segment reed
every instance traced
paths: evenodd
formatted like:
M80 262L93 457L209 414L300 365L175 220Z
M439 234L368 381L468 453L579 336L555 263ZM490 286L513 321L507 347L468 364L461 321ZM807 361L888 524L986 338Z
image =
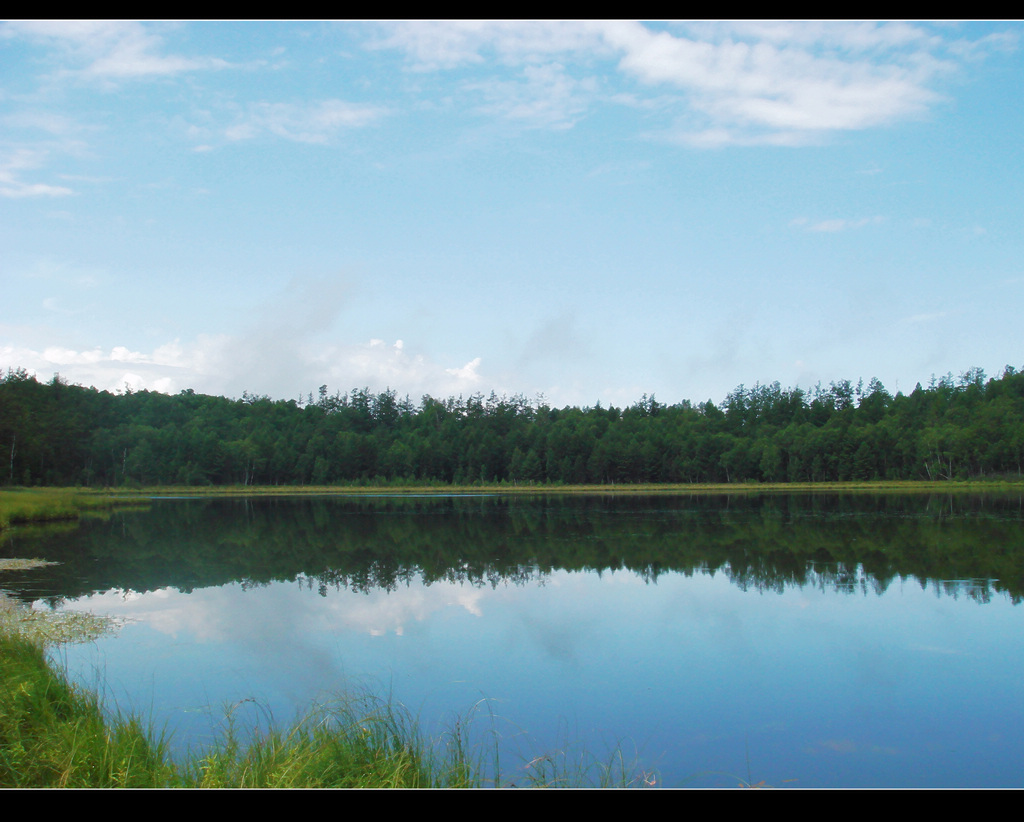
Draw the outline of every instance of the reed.
M105 720L96 696L75 687L50 667L40 646L21 636L0 634L0 784L4 787L148 787L169 785L172 781L174 772L168 761L163 740L156 738L136 717L117 715Z
M508 778L501 776L496 742L472 742L470 731L472 717L459 718L438 740L425 739L416 722L403 707L365 693L314 708L304 719L283 728L269 718L253 727L239 728L229 712L226 730L209 746L172 759L166 736L155 732L140 716L106 711L94 693L73 684L47 658L42 645L21 634L0 631L0 787L373 788L594 787L653 784L647 776L635 777L620 755L612 755L613 767L593 769L577 757L554 753L534 759Z
M798 482L780 483L744 482L711 484L691 483L678 484L652 483L589 485L568 485L557 483L496 483L450 484L437 481L423 484L391 483L354 483L326 486L271 485L169 486L123 489L118 492L121 497L179 496L184 497L364 495L483 494L565 495L572 494L645 494L685 495L817 492L838 493L907 493L1019 491L1024 489L1024 482L1018 479L988 478L962 481L950 480L886 480L827 482Z
M336 700L332 704L315 706L305 718L282 729L268 718L267 727L238 728L229 715L227 731L210 747L186 756L181 773L182 784L191 787L300 788L443 788L483 786L476 765L465 756L465 739L458 747L425 740L406 709L365 693Z
M0 530L16 525L80 519L84 515L101 515L117 507L137 507L141 504L138 498L131 499L95 490L59 488L32 488L28 489L10 489L0 490Z

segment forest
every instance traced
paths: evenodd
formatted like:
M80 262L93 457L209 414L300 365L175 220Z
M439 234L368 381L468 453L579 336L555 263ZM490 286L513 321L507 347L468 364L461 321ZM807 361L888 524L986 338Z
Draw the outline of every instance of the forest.
M0 374L0 484L15 486L291 485L552 484L812 482L863 480L955 480L1001 477L1020 479L1024 470L1024 373L1008 365L999 377L989 378L978 368L932 380L908 393L890 394L877 379L855 385L846 379L810 389L782 388L778 382L737 387L721 402L663 404L647 394L630 407L551 407L542 399L478 394L442 399L424 395L417 404L389 389L375 394L364 388L330 394L326 385L298 400L278 400L246 393L238 400L184 390L175 395L129 389L115 393L70 384L58 374L43 383L20 367Z

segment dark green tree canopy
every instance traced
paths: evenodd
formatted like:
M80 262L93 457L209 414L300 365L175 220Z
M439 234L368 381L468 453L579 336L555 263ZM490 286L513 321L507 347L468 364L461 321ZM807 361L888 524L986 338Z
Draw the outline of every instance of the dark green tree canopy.
M20 367L0 375L0 483L8 485L317 485L363 483L664 483L830 481L884 479L946 479L1021 474L1024 469L1024 374L1009 365L1000 377L988 379L979 368L931 380L929 387L894 396L874 377L866 385L844 380L806 390L771 383L737 387L717 407L714 402L665 404L646 394L630 407L551 408L542 396L531 402L522 396L422 397L418 404L389 388L377 394L364 387L331 394L324 384L304 400L277 400L246 392L237 400L185 391L175 395L129 390L116 394L70 384L58 375L43 384Z

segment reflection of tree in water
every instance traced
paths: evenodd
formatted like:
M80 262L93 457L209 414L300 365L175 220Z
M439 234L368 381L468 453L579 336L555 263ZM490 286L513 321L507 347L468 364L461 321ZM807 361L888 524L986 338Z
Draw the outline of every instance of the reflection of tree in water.
M325 596L332 590L391 591L411 584L444 582L489 587L536 584L557 570L601 572L626 569L653 585L663 573L723 574L741 589L776 593L795 586L878 595L898 580L933 586L938 593L985 602L1001 592L1018 602L1024 594L1024 518L1020 499L991 495L747 494L726 496L364 497L213 499L156 502L149 511L117 513L109 521L86 523L78 530L19 540L4 551L57 559L63 564L40 571L22 597L56 600L112 588L145 591L171 586L183 591L235 582L247 589L279 581L294 581Z
M321 596L326 596L330 589L337 591L348 590L359 593L369 594L378 591L390 592L421 583L429 584L442 582L479 587L522 586L541 583L550 576L552 570L542 571L535 566L508 566L501 568L451 567L440 577L427 579L419 567L384 568L374 565L355 575L336 570L326 571L316 576L298 576L295 581L310 590L316 589Z

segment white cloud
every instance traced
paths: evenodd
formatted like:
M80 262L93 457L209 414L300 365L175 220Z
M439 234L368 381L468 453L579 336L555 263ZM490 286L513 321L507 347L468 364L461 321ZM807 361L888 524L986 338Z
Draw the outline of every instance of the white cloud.
M942 319L948 316L948 312L940 311L941 312L924 313L912 315L903 319L903 322L911 324L931 323Z
M572 77L559 62L538 66L528 65L523 68L520 79L510 81L494 79L465 85L466 90L481 92L488 101L477 109L486 114L493 114L529 125L557 128L570 128L586 111L596 90L596 82L589 78L578 80Z
M70 118L64 115L43 111L28 110L9 114L2 118L4 125L10 128L41 130L53 135L64 135L82 130L81 126Z
M232 141L254 138L268 132L277 136L303 143L325 143L335 133L342 130L361 127L371 124L386 114L386 109L378 106L355 104L336 99L330 99L311 104L274 103L262 102L250 104L244 114L239 117L236 123L225 130L225 136Z
M844 53L819 49L828 40L819 28L759 28L720 33L717 40L698 40L650 30L638 23L621 22L609 25L604 35L623 52L619 68L648 84L674 86L687 93L689 108L707 116L716 132L729 131L737 141L751 140L750 130L803 132L861 129L916 115L939 98L927 86L940 64L890 50L884 51L892 42L885 28L855 29L860 38L859 48ZM752 43L737 38L737 34L754 35ZM874 48L869 56L860 52L869 45Z
M75 192L67 187L35 182L27 182L21 179L22 172L37 168L42 165L46 155L46 151L22 148L14 151L0 164L0 196L11 198L36 197L58 197L71 195Z
M457 380L468 384L467 387L474 386L480 382L480 376L477 372L482 360L479 356L470 361L460 368L455 368L445 369L445 373L450 375Z
M480 111L514 121L553 128L570 128L597 104L658 95L672 100L667 122L658 127L663 138L692 146L711 147L733 144L797 145L818 141L831 132L872 128L920 116L943 99L935 84L964 62L1016 46L1016 35L998 32L970 41L955 38L955 27L938 28L906 22L802 22L766 21L654 25L631 21L484 21L415 21L384 24L366 47L400 51L414 72L455 71L462 94L485 97ZM174 54L168 44L181 24L122 21L14 21L0 25L0 34L49 45L64 67L55 74L109 83L227 67L219 58ZM226 132L230 140L248 139L265 132L302 142L325 142L336 130L367 125L385 113L380 107L329 100L309 106L266 102L252 104Z
M921 115L943 98L932 87L941 76L956 69L958 59L1014 45L1016 38L988 37L973 43L951 40L915 23L848 23L736 22L675 25L663 30L633 21L555 22L454 22L394 23L372 47L403 50L415 70L422 72L462 68L478 77L462 86L466 91L488 90L487 111L505 116L531 117L552 127L570 126L597 98L599 76L609 86L615 73L646 86L674 90L677 125L664 135L678 142L705 147L735 144L795 145L812 142L828 132L872 128ZM586 95L572 88L564 65L590 70ZM504 75L509 66L519 68L521 80L511 82ZM545 83L530 78L543 70L549 74Z
M729 35L785 44L796 44L806 47L824 47L851 52L869 52L890 48L897 48L914 44L937 45L938 39L912 23L900 22L879 23L867 21L863 22L797 21L730 21L721 23L698 24L687 27L692 30L704 29L707 39Z
M189 71L227 67L227 63L220 59L204 57L188 57L165 54L161 26L139 22L106 20L92 21L83 20L45 21L16 21L5 23L0 31L5 37L21 37L54 46L62 52L67 63L75 67L62 70L58 74L106 81L177 74Z
M535 63L564 54L609 51L602 42L599 30L582 23L553 21L423 21L394 23L386 27L387 35L371 44L371 48L394 48L405 52L413 68L418 71L449 69L468 64L482 64L492 57L505 64Z
M434 362L427 355L408 352L401 340L390 346L378 339L363 344L330 346L311 350L305 367L308 373L324 374L324 380L342 389L365 385L377 391L390 387L417 397L427 393L437 396L447 396L474 392L480 388L484 378L477 372L482 361L478 357L461 367L447 368Z
M203 393L238 397L244 390L284 400L304 395L323 384L342 391L365 386L376 392L390 387L416 398L425 394L446 397L498 387L487 383L478 371L482 360L478 357L460 367L443 367L423 354L408 352L401 340L389 345L377 338L364 343L296 346L282 343L278 337L268 338L262 347L253 346L253 339L222 334L202 335L187 344L177 339L149 351L132 350L122 345L107 350L96 347L81 350L53 345L40 351L17 345L0 346L0 367L23 367L43 380L58 372L71 382L110 391L124 390L126 382L134 390L151 390L173 393L189 387ZM277 345L284 354L276 357L271 350Z

